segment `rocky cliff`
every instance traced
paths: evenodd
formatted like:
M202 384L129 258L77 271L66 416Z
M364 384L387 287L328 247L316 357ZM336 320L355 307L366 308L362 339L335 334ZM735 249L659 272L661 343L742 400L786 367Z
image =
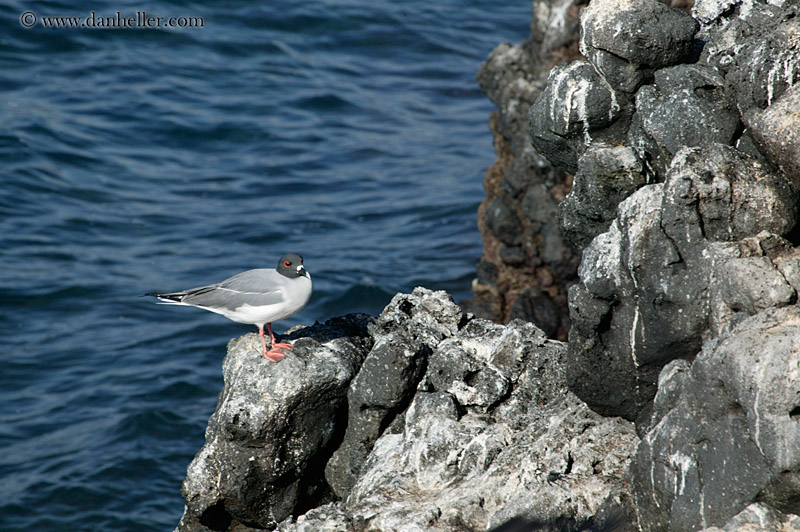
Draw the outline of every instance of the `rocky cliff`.
M800 194L800 4L789 0L699 0L690 13L652 0L594 0L583 8L573 1L534 1L533 38L519 46L500 45L482 68L481 82L500 109L492 119L499 161L487 175L487 199L479 212L487 246L470 309L495 320L522 317L503 326L463 311L447 294L421 289L397 295L378 318L354 314L290 332L296 349L279 365L263 360L255 334L231 341L224 365L225 386L206 434L206 443L190 465L182 492L188 506L177 531L340 531L615 530L671 531L722 530L800 530L800 254L797 225ZM540 69L558 57L572 61L553 67L545 77ZM579 57L571 42L580 27ZM568 342L551 339L565 333L570 322Z
M569 328L567 288L576 282L579 254L562 235L556 221L557 205L564 200L572 185L572 176L549 161L531 145L527 112L546 85L551 68L559 63L578 58L579 10L583 2L574 0L534 0L532 12L531 36L519 45L501 44L490 55L477 74L478 83L499 110L490 116L490 128L493 134L497 160L487 172L484 181L486 196L478 210L478 225L485 246L473 285L474 299L461 303L465 309L480 317L503 323L515 318L535 322L549 337L565 340Z
M639 442L633 424L618 417L601 417L567 389L564 368L566 344L549 339L534 324L517 321L503 325L465 315L446 293L417 288L412 294L398 294L377 319L355 314L292 332L296 348L278 365L259 357L257 334L232 340L223 367L225 386L206 432L206 443L189 467L182 491L187 507L178 531L278 529L282 531L433 530L484 530L518 516L547 521L568 518L585 523L605 501L624 497L618 486Z

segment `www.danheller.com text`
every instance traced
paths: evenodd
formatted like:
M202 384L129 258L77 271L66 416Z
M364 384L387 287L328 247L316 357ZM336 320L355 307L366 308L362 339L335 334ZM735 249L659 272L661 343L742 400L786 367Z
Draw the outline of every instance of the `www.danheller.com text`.
M119 10L113 15L105 16L94 11L90 12L88 16L68 16L64 15L38 16L34 12L27 11L21 15L20 20L22 25L29 28L34 26L38 20L41 26L49 28L177 28L204 28L204 18L197 16L178 16L166 17L153 15L145 11L138 11L131 15L123 15Z

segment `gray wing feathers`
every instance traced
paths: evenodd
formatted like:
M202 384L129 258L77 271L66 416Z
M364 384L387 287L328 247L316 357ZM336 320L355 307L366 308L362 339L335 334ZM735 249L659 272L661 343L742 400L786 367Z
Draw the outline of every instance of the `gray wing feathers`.
M281 289L283 285L281 281L282 276L274 270L264 269L254 269L237 274L215 285L219 287L226 288L243 292L258 292L265 293Z
M181 298L181 303L203 307L223 308L234 310L244 305L261 306L277 304L284 300L284 292L276 271L264 269L245 271L217 284L188 290L185 296Z
M232 289L216 286L218 287L208 287L208 289L189 293L180 301L183 303L202 307L223 308L228 309L232 311L244 305L257 306L263 306L276 304L282 302L284 298L282 291L278 289L270 292L244 292Z

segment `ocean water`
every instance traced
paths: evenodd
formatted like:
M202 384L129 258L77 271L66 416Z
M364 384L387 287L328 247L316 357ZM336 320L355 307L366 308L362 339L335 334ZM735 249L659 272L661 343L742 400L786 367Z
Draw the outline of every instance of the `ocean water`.
M0 5L0 352L0 531L171 531L184 509L179 490L187 465L203 443L203 432L222 385L221 366L227 340L255 329L197 309L158 306L140 294L157 289L178 289L217 281L245 269L274 266L282 252L301 252L314 281L315 292L307 308L275 326L277 331L352 312L378 313L394 294L422 284L466 299L481 250L475 211L483 196L482 176L495 157L487 122L492 106L473 80L480 63L500 41L520 42L529 32L531 2L359 0L116 3L11 2ZM121 17L157 17L202 27L96 27L119 12ZM51 16L91 17L95 27L44 27Z

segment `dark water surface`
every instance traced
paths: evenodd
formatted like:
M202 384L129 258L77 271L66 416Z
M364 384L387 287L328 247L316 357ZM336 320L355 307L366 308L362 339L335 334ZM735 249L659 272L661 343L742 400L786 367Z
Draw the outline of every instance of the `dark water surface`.
M520 42L529 31L530 1L456 0L425 1L318 0L306 2L149 3L99 2L84 8L68 2L6 2L0 9L0 351L4 359L0 376L0 531L160 531L173 529L184 509L179 490L187 465L203 442L203 432L222 384L221 365L227 340L255 329L200 310L158 306L138 294L155 289L176 289L216 281L248 268L273 267L282 252L303 253L316 290L305 310L275 326L277 330L357 311L378 313L394 293L419 285L448 290L458 299L467 297L481 245L475 222L483 173L494 157L487 119L492 107L473 79L479 64L500 41ZM93 9L97 16L121 16L202 17L204 28L46 29L41 22L46 15L89 16ZM19 15L29 10L38 17L33 29L22 28Z

